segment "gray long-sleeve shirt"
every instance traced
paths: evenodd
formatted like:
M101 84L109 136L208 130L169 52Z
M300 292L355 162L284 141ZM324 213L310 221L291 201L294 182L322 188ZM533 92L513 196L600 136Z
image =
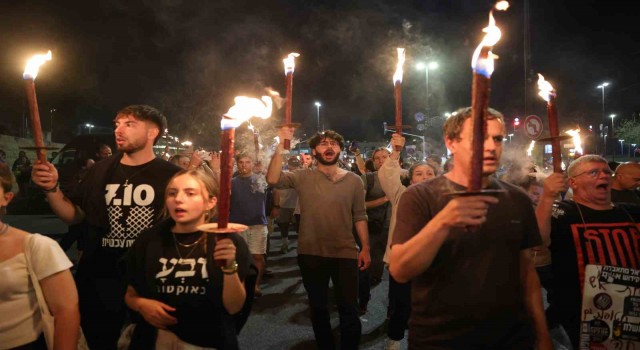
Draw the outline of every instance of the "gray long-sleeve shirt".
M276 187L280 189L293 188L298 192L301 215L300 230L298 240L298 254L314 255L324 257L357 259L358 251L352 230L353 224L358 221L367 220L365 205L365 195L362 180L356 174L349 172L335 182L331 181L326 175L316 169L303 169L290 172L282 172L278 183Z

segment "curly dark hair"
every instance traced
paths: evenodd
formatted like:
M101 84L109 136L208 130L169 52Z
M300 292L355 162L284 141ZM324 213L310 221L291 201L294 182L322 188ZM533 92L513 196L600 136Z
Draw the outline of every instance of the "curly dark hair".
M322 141L326 139L330 139L336 141L339 145L341 150L345 149L344 148L344 138L338 133L332 130L328 130L316 133L309 141L309 145L311 149L315 149L318 144Z

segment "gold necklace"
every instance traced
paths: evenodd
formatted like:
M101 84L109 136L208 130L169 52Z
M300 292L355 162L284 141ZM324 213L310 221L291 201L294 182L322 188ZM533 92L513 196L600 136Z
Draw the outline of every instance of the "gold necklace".
M199 245L199 243L203 241L204 235L204 231L199 238L194 242L190 244L184 245L178 241L175 235L175 233L172 233L172 235L177 253L180 259L180 261L184 260L190 257L191 255ZM179 245L187 248L189 247L193 247L185 257L182 257L180 250Z

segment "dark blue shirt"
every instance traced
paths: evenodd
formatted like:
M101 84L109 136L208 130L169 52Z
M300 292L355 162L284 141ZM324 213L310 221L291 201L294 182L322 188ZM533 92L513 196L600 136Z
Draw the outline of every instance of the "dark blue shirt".
M267 225L265 210L266 190L267 184L264 175L258 174L253 174L248 177L237 176L232 179L231 187L230 222L237 223L250 226L255 225Z

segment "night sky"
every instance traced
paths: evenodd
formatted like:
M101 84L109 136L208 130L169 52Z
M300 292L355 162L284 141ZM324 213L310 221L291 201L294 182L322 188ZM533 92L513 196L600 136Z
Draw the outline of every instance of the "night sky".
M234 95L259 96L267 86L285 94L282 59L290 52L299 52L294 79L293 120L303 124L304 134L316 131L317 110L313 102L321 101L320 116L323 127L335 129L350 139L369 140L384 139L382 122L393 123L394 106L392 77L396 59L396 47L407 48L403 92L404 124L414 124L414 113L427 111L431 128L426 134L439 141L443 113L470 104L471 56L482 36L492 2L480 0L403 1L381 0L350 1L216 0L4 1L0 5L0 132L18 135L27 113L21 77L26 59L36 53L53 52L53 60L44 64L36 81L43 128L48 131L53 108L54 140L66 141L80 122L109 127L116 111L129 104L148 104L161 109L168 118L170 133L208 145L218 145L220 116L232 105ZM500 56L492 80L491 106L503 112L507 120L528 114L546 115L544 102L537 96L536 73L542 73L557 88L561 128L602 123L602 97L597 85L606 80L611 83L606 91L606 111L628 119L640 110L640 39L637 34L637 10L631 1L593 1L529 0L529 32L525 34L525 0L512 1L510 10L494 15L504 35L493 51ZM429 73L429 98L427 106L424 71L415 70L416 62L428 59L439 62L440 68ZM282 120L282 109L268 121L255 123L265 131ZM525 72L525 37L529 42L529 72Z

